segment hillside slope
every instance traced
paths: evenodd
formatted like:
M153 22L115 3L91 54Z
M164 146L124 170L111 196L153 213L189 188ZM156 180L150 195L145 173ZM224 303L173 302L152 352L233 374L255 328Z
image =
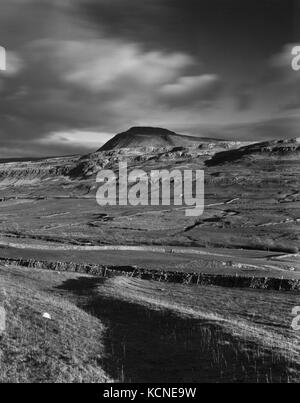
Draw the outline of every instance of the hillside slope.
M152 147L183 147L194 146L201 143L211 141L213 140L197 137L187 136L181 135L166 129L151 127L133 127L125 132L117 134L116 136L101 147L99 151L108 151L123 148Z
M215 154L210 161L207 161L207 165L210 166L237 161L245 159L252 159L287 160L295 160L299 161L300 155L300 138L294 138L296 139L278 140L252 144L247 146L218 153Z

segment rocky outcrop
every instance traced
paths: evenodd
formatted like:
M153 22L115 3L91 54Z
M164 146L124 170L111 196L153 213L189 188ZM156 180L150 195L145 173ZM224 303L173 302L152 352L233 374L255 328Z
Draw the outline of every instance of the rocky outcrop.
M80 158L77 156L72 156L70 157L63 157L39 160L10 162L0 163L0 185L3 186L33 184L48 179L56 179L60 177L68 176L70 171Z
M218 153L213 156L212 159L206 162L207 166L213 166L225 163L235 162L246 158L257 159L282 160L295 160L299 161L300 155L300 138L295 139L279 140L252 144L247 146Z

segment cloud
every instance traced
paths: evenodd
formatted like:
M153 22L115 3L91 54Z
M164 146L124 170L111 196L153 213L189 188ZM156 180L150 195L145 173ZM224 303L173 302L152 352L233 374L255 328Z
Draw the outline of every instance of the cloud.
M161 87L160 92L164 100L171 104L175 104L180 105L188 103L193 103L198 106L200 102L201 103L215 100L218 95L219 95L222 84L219 76L215 74L205 74L197 76L185 76L181 77L173 83L166 84Z
M285 28L276 24L278 16L266 25L262 9L247 2L247 7L233 0L234 8L224 16L222 2L218 0L201 1L191 0L187 4L181 0L42 0L0 0L0 43L8 49L8 71L0 76L0 109L1 113L0 144L3 153L10 149L18 154L40 153L45 154L84 152L92 147L98 148L107 138L106 133L122 132L134 124L164 126L173 130L197 134L204 123L231 123L277 112L280 103L287 108L298 102L298 96L293 86L298 88L289 69L286 78L281 61L285 60L283 54L277 55L266 69L273 81L257 83L257 73L249 80L255 61L261 54L260 43L249 27L263 31L264 38L273 38L277 31L282 32ZM250 12L249 26L240 22L248 20ZM242 56L249 51L248 59Z
M2 114L2 140L8 141L12 137L26 148L26 144L38 146L57 146L58 152L65 151L68 145L70 150L82 146L83 151L94 145L97 150L107 137L102 133L112 133L125 130L129 126L137 124L160 124L177 122L178 118L169 107L173 103L181 108L182 116L189 116L188 120L194 120L190 112L186 113L186 108L198 105L199 100L210 99L219 77L212 75L185 76L190 70L196 68L195 62L191 56L179 52L145 51L138 44L111 38L99 38L91 40L59 40L55 38L45 38L28 42L13 59L22 61L15 70L15 74L5 79L0 100L0 106ZM91 141L87 143L87 133L99 132L97 145ZM65 138L57 133L69 133ZM197 110L197 120L202 118Z
M36 143L41 145L60 148L70 147L74 149L85 149L90 152L94 151L98 148L103 144L111 139L115 135L111 133L105 133L88 131L72 130L67 132L59 132L49 133L46 137L39 140L38 139ZM82 139L84 139L84 145L82 140Z
M118 84L127 80L132 84L136 83L144 87L156 85L157 86L174 79L179 75L180 71L188 67L193 64L192 58L187 55L180 53L166 53L159 51L143 52L137 44L133 43L124 42L114 39L100 39L92 41L76 41L54 42L47 41L38 44L50 51L54 59L58 61L59 67L62 71L62 77L66 82L84 87L92 91L105 91L110 90Z

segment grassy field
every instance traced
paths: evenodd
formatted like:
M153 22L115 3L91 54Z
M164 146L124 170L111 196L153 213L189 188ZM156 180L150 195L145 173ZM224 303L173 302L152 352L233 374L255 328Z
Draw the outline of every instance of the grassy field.
M87 276L3 266L0 270L1 298L7 312L7 331L0 338L1 359L0 382L102 382L113 379L130 382L290 382L297 381L300 365L299 334L291 329L292 309L298 302L298 295L291 293L281 293L250 290L226 289L219 287L189 287L120 277L107 280ZM47 311L53 320L46 320L41 316Z
M72 275L63 274L59 276L51 273L36 273L13 271L0 268L0 279L1 305L5 306L7 320L6 331L0 338L0 382L18 383L39 382L47 383L58 382L103 382L111 380L98 363L104 356L103 341L105 329L101 322L77 307L74 301L68 299L67 292L63 295L56 295L49 290L59 285L62 281L77 278ZM50 313L52 320L42 318L43 313Z

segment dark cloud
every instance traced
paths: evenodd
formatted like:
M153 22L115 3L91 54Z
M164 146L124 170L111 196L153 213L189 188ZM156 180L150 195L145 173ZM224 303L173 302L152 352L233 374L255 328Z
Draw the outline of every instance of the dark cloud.
M293 89L297 80L288 66L289 54L286 44L294 42L292 1L262 0L258 2L230 0L58 0L0 0L0 44L8 49L8 70L0 73L0 143L1 155L63 154L97 149L99 132L99 145L111 135L133 125L156 125L200 135L203 125L237 123L241 121L257 121L269 117L279 109L285 111L288 106L297 102L298 96ZM265 70L268 80L261 79Z
M187 1L177 0L87 0L82 3L82 8L90 20L95 22L101 31L105 30L107 35L121 37L137 42L147 47L153 48L162 47L169 50L177 49L197 55L205 54L201 56L209 62L224 61L224 57L242 61L245 55L249 59L244 61L245 65L252 58L267 57L279 50L284 44L293 40L295 30L293 24L295 9L294 0L263 0L257 1L243 0L191 0Z

